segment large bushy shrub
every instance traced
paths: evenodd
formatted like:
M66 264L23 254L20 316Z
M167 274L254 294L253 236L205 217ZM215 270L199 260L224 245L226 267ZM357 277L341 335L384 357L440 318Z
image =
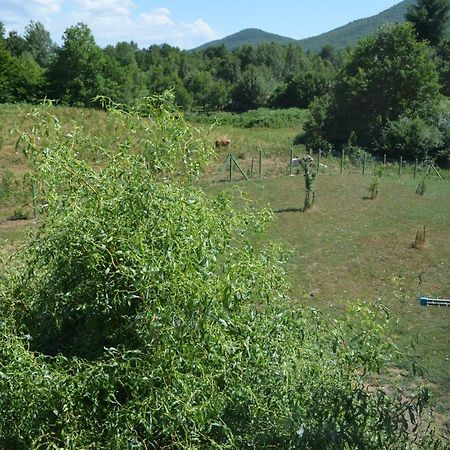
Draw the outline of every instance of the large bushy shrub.
M92 168L77 157L78 148L91 144L80 130L67 134L51 117L26 138L40 188L40 226L0 287L0 447L10 449L47 448L145 449L156 448L424 448L435 443L433 436L420 434L415 427L427 397L424 389L412 402L368 388L365 373L381 369L389 344L376 314L359 306L348 319L336 324L323 320L317 312L287 305L287 285L282 255L277 249L255 250L250 239L261 230L269 214L237 213L226 196L211 197L173 177L179 157L190 167L200 146L188 132L182 117L167 109L162 101L152 101L137 112L116 113L126 139L112 152L105 152L101 166ZM132 145L137 125L145 123L154 146L153 159L147 160L148 142L143 140L144 154ZM160 148L178 155L164 165Z
M436 160L439 164L444 166L450 163L449 153L450 143L450 103L443 100L437 104L420 110L414 115L400 117L396 120L390 121L382 130L380 138L378 142L377 149L380 154L386 154L391 157L401 157L412 160L416 158L420 160Z

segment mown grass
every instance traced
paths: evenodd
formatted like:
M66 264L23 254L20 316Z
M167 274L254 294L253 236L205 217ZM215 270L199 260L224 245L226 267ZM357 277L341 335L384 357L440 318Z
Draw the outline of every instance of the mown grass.
M374 168L369 165L362 177L361 167L347 166L341 176L339 159L322 159L325 165L317 179L315 207L307 213L282 210L302 208L304 197L304 181L300 175L287 176L290 148L296 157L305 153L305 148L293 146L293 139L302 130L300 123L280 128L240 128L229 125L196 125L202 133L210 133L212 146L216 137L227 136L232 140L231 149L220 149L202 182L210 193L238 187L259 207L270 206L275 212L273 221L261 245L276 241L284 243L292 252L289 262L292 301L313 306L336 318L353 302L361 300L371 303L382 301L390 309L393 332L402 351L415 353L416 359L425 368L423 378L415 378L406 370L412 364L407 356L398 361L398 366L389 380L381 378L380 383L400 382L407 389L419 382L426 382L431 388L440 422L449 427L450 405L450 316L446 309L419 307L418 295L449 298L450 292L450 173L443 172L444 182L433 177L428 180L425 195L417 195L415 191L421 175L425 173L427 167L419 167L417 178L413 179L413 165L404 168L399 179L395 162L390 163L381 179L378 197L373 200L366 199ZM22 208L31 217L29 186L24 182L23 175L28 169L22 153L15 148L17 135L11 135L9 129L31 127L31 118L17 112L17 107L2 105L0 109L0 169L13 173L16 193L0 199L0 270L7 262L7 255L14 251L27 236L27 228L34 225L34 220L18 221L7 220L17 208ZM113 140L115 131L102 112L93 110L57 108L56 112L62 123L75 119L89 132L96 131L99 145L107 147ZM227 179L226 157L231 150L244 171L250 176L252 164L254 179L248 182L218 183ZM421 250L410 247L417 231L425 226L427 231L426 246ZM258 180L258 157L261 149L264 157L262 178ZM81 156L95 163L97 155L92 152ZM233 169L233 182L244 179L237 170ZM30 112L31 108L22 106L22 111Z

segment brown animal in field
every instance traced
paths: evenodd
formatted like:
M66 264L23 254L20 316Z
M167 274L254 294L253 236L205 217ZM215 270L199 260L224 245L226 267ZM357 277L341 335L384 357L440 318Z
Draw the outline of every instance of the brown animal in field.
M226 147L230 147L231 145L231 141L229 138L223 137L222 138L218 138L215 142L215 147L217 148Z

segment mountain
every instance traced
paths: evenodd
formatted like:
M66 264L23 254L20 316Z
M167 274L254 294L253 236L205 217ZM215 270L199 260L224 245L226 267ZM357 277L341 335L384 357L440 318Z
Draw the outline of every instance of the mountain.
M270 33L254 28L245 29L221 39L212 41L204 44L192 50L195 51L202 50L212 46L218 46L223 45L229 50L248 44L255 46L265 43L275 42L281 44L299 44L306 50L317 51L326 45L331 45L337 49L341 49L355 44L359 38L374 34L380 26L391 23L402 22L406 21L404 17L410 4L415 4L417 0L404 0L390 8L385 10L378 14L367 18L356 20L345 25L320 35L304 39L298 40Z
M380 26L395 23L402 23L406 21L404 17L409 6L416 3L416 0L405 0L376 15L366 18L353 21L343 26L319 35L297 41L305 50L318 51L326 45L332 45L337 49L342 49L353 45L361 38L375 33Z
M214 40L192 50L196 51L205 49L212 46L217 46L224 45L229 50L239 47L246 44L257 46L263 43L267 43L274 42L280 44L287 44L292 43L297 45L298 41L294 39L267 32L254 28L248 28L228 36L222 39Z

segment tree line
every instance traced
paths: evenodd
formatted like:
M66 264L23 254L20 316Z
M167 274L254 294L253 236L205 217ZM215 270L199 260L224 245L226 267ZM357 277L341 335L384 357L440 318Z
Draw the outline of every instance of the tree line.
M140 49L135 42L121 42L101 48L97 45L89 27L80 23L67 29L64 33L61 46L56 46L48 32L40 22L30 22L22 36L13 30L7 35L0 23L0 102L36 102L45 97L57 100L60 104L94 107L94 98L100 94L124 105L133 105L138 98L172 89L178 106L186 111L192 110L205 112L223 110L241 112L261 107L286 108L290 107L309 108L310 114L302 140L309 148L339 151L344 146L348 152L370 151L408 158L434 158L447 165L450 158L450 108L448 100L450 93L450 40L446 35L450 7L449 0L420 0L408 9L406 24L382 27L376 35L361 39L354 48L339 52L327 45L318 53L304 52L299 45L266 43L256 47L245 45L231 51L221 45L194 52L182 50L167 44Z
M304 53L300 46L269 43L255 47L246 45L230 52L223 46L211 47L202 51L193 52L166 45L153 45L141 50L135 42L121 42L101 48L96 43L91 31L87 25L80 23L67 29L64 34L61 47L55 44L42 23L32 21L26 28L23 36L12 30L5 36L4 26L0 25L0 102L13 102L17 101L34 102L46 97L58 100L62 104L77 106L94 106L93 100L98 94L110 97L113 101L132 105L137 98L150 94L159 94L168 89L173 89L177 104L185 110L220 110L243 111L263 106L284 107L307 107L313 98L324 94L329 90L337 67L341 64L343 57L331 47L325 47L320 54Z

